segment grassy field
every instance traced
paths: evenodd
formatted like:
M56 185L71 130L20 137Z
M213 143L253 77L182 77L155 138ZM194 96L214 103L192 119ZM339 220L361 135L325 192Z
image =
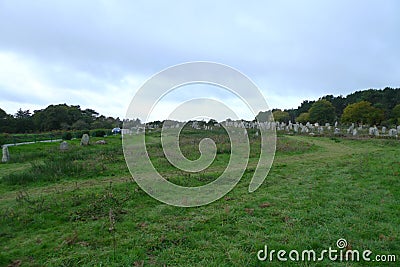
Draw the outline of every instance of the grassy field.
M397 256L397 263L347 262L324 260L320 262L294 262L289 260L285 265L299 266L398 266L400 259L400 142L395 140L352 140L326 137L278 136L276 157L269 175L262 186L252 194L248 193L248 185L258 160L259 141L251 132L251 150L248 168L238 185L222 199L205 206L194 208L180 208L166 205L153 199L140 189L131 177L125 163L119 135L106 137L107 145L93 144L98 138L92 138L90 147L79 147L79 140L70 140L70 151L60 152L57 143L40 143L9 148L12 161L0 165L0 266L87 266L282 266L275 256L273 261L259 262L256 253L267 245L269 250L314 250L318 253L330 247L337 249L336 242L340 237L348 241L347 249L372 251L371 260L378 254ZM217 156L213 164L205 171L190 175L174 168L162 155L158 133L149 134L147 145L154 164L161 173L174 183L189 186L196 186L210 182L221 174L229 159L230 148L225 135L215 131L210 137L217 140ZM198 156L197 141L206 136L205 131L190 132L181 140L183 154L193 159Z

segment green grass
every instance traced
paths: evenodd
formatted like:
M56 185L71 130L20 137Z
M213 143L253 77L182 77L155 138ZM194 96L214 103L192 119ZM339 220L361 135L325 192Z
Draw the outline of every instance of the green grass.
M23 266L240 266L282 266L282 262L258 262L256 253L266 245L271 249L299 250L312 249L318 251L331 247L335 250L337 238L345 238L353 249L361 250L370 249L374 254L396 254L400 262L400 142L393 140L354 140L296 136L278 136L276 157L268 177L257 191L248 194L248 185L258 161L259 140L250 133L251 147L249 165L239 184L222 199L205 206L194 208L180 208L166 205L153 199L140 189L130 176L123 158L120 137L106 137L107 145L79 146L79 140L70 141L71 150L61 153L57 144L36 144L9 148L12 162L0 165L0 266L6 266L14 261L21 261ZM190 186L197 186L214 180L224 169L229 159L229 146L223 132L214 132L212 137L218 141L216 161L205 171L191 175L175 169L162 156L157 133L152 133L148 138L148 150L157 169L175 183ZM197 141L206 136L204 131L193 131L181 140L183 154L192 159L198 158ZM322 262L286 262L287 266L365 266L366 262L333 262L326 260ZM396 263L380 263L375 266L396 266ZM81 169L69 173L67 166ZM115 225L110 220L110 209L115 220ZM61 167L57 177L51 173Z

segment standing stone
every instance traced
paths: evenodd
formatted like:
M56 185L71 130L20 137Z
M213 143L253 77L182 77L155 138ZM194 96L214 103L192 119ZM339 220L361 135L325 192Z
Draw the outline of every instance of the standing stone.
M369 135L374 135L374 129L375 128L371 127L369 129Z
M10 159L8 148L8 146L3 146L2 151L2 162L8 162Z
M87 134L83 134L82 139L81 137L81 142L80 144L84 146L88 145L89 143L89 135Z
M397 137L397 130L395 129L390 129L388 133L390 137Z
M309 130L306 126L302 126L301 129L301 133L308 133L309 131Z
M348 128L347 133L352 133L354 129L354 124L353 124Z
M379 131L377 127L375 125L374 130L374 132L375 136L379 136Z
M63 151L68 150L69 146L67 142L65 141L64 141L60 143L60 150Z
M379 136L379 132L376 126L372 127L370 127L369 130L369 135L372 135Z

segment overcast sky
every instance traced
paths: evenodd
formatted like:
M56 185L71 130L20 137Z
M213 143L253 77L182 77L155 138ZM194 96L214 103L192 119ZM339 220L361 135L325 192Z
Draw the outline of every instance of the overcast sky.
M326 94L345 95L358 90L370 88L400 87L400 1L337 1L148 1L36 1L0 0L0 107L12 115L20 108L33 110L45 108L49 104L67 103L94 109L104 115L124 117L129 103L137 90L149 77L169 66L190 61L211 61L226 64L239 70L249 77L261 90L271 108L296 108L305 99L314 100ZM179 101L192 97L190 91L182 88L180 92L165 98L154 118L161 117L163 113ZM228 95L208 89L203 91L203 96L226 98L233 103L237 101Z

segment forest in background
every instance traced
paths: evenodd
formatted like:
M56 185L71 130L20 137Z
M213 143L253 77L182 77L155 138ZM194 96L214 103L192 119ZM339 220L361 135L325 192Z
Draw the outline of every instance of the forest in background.
M315 101L304 100L298 108L294 109L276 109L272 110L275 121L288 122L333 123L337 121L343 124L348 124L355 123L373 125L390 126L400 124L400 88L387 88L383 89L371 89L355 92L346 96L341 96L326 95ZM108 117L101 115L93 109L81 109L79 105L58 104L49 106L44 109L32 111L19 109L15 114L7 114L4 110L0 108L0 133L32 133L56 131L103 129L109 129L122 126L122 120L119 118ZM256 118L262 121L268 112L260 112ZM136 123L141 123L137 119Z

